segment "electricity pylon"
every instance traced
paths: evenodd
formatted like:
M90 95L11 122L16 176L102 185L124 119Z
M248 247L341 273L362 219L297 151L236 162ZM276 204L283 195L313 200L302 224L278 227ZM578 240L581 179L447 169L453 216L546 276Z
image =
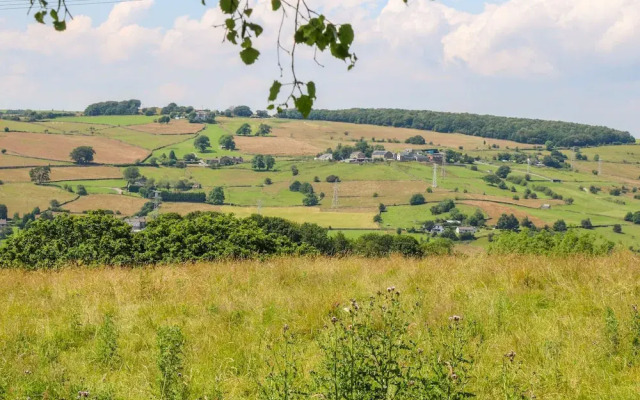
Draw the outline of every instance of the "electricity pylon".
M437 168L437 163L434 163L433 166L433 179L432 186L433 188L437 188L437 179L438 175Z

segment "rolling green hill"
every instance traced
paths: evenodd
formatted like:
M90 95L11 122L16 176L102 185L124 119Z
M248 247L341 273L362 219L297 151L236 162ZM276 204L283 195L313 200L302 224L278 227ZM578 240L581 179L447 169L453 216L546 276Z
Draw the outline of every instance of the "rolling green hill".
M72 169L62 161L67 154L54 147L60 142L98 143L109 151L107 160L134 159L137 154L147 154L147 158L137 160L140 174L159 186L173 190L180 183L201 186L190 191L208 192L219 185L225 191L225 205L221 207L202 203L164 203L160 212L224 211L246 216L255 213L317 223L352 237L371 232L403 233L428 238L421 232L423 224L481 212L488 226L476 232L476 241L460 243L460 250L467 251L486 247L502 214L513 214L520 220L527 218L540 229L563 219L569 228L593 232L624 247L640 248L640 225L625 219L626 214L640 212L640 145L584 147L576 154L573 149L558 147L554 153L508 140L422 130L313 120L228 118L218 117L217 124L205 126L200 132L185 134L185 123L155 124L152 117L137 116L60 117L31 123L8 121L9 134L0 133L0 146L6 146L6 152L0 153L0 202L8 205L9 218L17 212L21 217L37 206L44 210L50 201L68 202L61 208L79 214L94 209L108 209L124 217L133 214L146 200L138 193L128 192L125 179L115 179L125 166L79 166ZM446 164L444 175L440 164L437 168L437 187L433 187L434 167L432 163L390 161L360 164L315 161L313 157L330 149L354 149L361 145L374 146L396 152L409 148L436 148L444 153L468 155L475 159L474 164ZM192 154L205 160L227 156L244 158L245 163L212 169L193 164L183 168L162 164L173 153L178 160ZM53 181L45 186L30 184L29 171L34 166L51 164ZM320 204L310 207L303 207L304 194L290 191L289 186L296 181L311 184ZM253 171L251 161L257 154L274 155L277 162L272 170ZM235 135L237 129L246 122L255 133L261 123L270 125L273 131L265 137ZM505 165L511 170L502 187L488 184L482 179ZM432 214L431 207L446 199L454 200L455 210L441 214ZM221 149L217 143L222 135L233 135L237 145L235 150ZM535 164L551 157L564 157L560 168L551 168ZM194 148L194 140L201 136L208 137L212 146L204 151ZM413 194L423 194L426 205L410 206L409 201ZM403 142L418 135L424 138L425 145L411 145ZM26 148L30 135L38 135L38 148ZM89 194L80 198L73 194L80 184ZM339 177L339 184L326 182L331 175ZM379 213L380 203L385 205L385 212ZM620 225L620 233L613 232L615 225ZM529 168L527 158L534 161Z

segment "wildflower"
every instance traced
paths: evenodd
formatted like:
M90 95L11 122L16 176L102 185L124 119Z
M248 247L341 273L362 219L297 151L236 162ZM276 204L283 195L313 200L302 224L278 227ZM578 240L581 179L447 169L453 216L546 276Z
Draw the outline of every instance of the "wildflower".
M347 312L345 313L350 313L350 309L347 307L343 308L343 311Z
M283 327L283 332L287 332L289 329L289 327L286 323Z
M504 357L508 358L512 363L514 361L516 354L513 350L504 355L506 356Z
M331 322L334 324L338 322L337 316L336 318L335 316L331 318Z
M449 317L449 320L454 322L458 322L462 320L462 317L457 315L452 315L454 316Z
M635 304L634 304L631 306L634 312L637 313L638 313L638 306Z

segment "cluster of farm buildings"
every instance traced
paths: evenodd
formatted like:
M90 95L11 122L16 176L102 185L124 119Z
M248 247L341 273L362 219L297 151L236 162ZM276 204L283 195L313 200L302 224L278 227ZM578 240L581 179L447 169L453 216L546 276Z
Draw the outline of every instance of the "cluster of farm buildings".
M395 153L389 151L381 150L373 151L371 157L367 157L365 153L360 151L351 153L350 158L342 160L342 162L349 163L361 163L381 161L395 161L406 162L410 161L427 162L441 163L445 154L439 153L437 149L429 149L420 151L418 150L408 149L401 152ZM332 153L326 153L314 158L318 161L333 161L334 157Z

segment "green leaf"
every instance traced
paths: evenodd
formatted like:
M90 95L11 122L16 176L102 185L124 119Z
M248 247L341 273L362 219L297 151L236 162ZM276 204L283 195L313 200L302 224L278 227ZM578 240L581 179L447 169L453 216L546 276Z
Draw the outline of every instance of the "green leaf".
M239 0L220 0L219 4L222 11L227 14L232 14L238 9L239 5Z
M230 30L235 28L235 20L233 18L229 18L225 20L225 24L228 29L230 29Z
M297 110L302 114L304 118L308 117L311 111L313 104L313 99L307 95L303 95L299 97L294 99L294 103Z
M55 21L58 21L58 15L56 10L52 9L50 10L50 14L51 18Z
M340 40L341 44L346 45L347 47L351 45L354 39L354 33L353 29L350 24L343 24L345 25L341 25L338 32L338 36Z
M252 42L249 38L245 38L242 43L241 46L242 48L247 49L252 47Z
M254 63L257 59L259 57L260 53L259 51L251 47L249 47L240 52L240 56L242 60L246 65L250 65Z
M236 44L237 44L237 39L236 41L237 33L235 30L230 30L227 35L226 37L231 43Z
M305 35L304 31L301 26L295 33L294 36L294 41L297 43L304 43L306 39L305 40Z
M281 89L282 85L279 81L274 81L269 91L269 96L268 101L275 101Z
M34 17L36 21L42 24L44 24L44 19L45 13L43 12L38 12L34 14Z
M277 11L281 6L281 1L279 0L271 0L272 7L273 11Z
M248 17L250 17L253 11L253 9L249 8L248 8L244 10L244 14Z
M344 60L350 56L350 54L348 50L348 47L342 44L332 43L331 46L331 53L334 57L339 59Z
M316 87L314 82L312 81L311 81L307 83L307 88L308 94L310 98L315 99L316 97Z
M260 25L253 23L249 23L248 26L248 28L252 30L257 38L258 38L263 31L263 29Z
M54 21L53 23L54 29L58 31L62 31L66 30L66 21L62 20L64 21Z

